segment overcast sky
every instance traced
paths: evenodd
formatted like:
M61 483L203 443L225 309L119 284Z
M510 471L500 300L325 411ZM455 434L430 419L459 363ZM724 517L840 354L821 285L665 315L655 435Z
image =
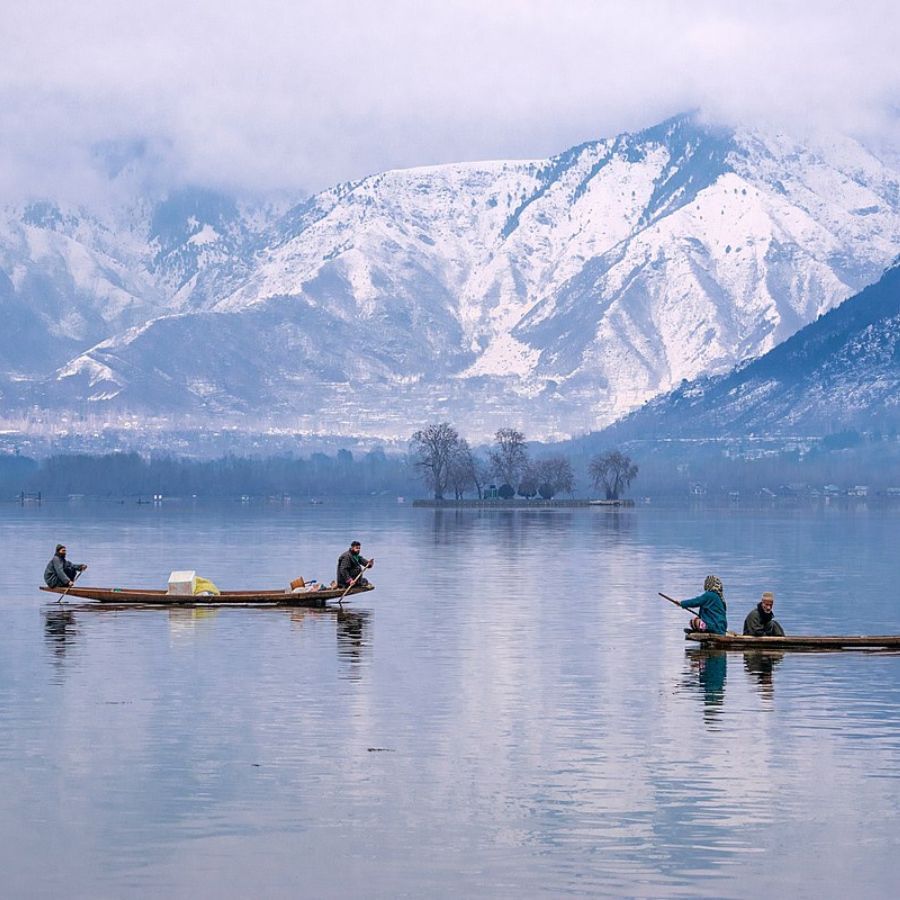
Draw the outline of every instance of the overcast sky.
M900 15L895 2L654 2L455 0L432 4L393 0L298 2L266 0L31 0L19 3L6 0L0 33L0 200L24 193L54 195L101 190L100 162L141 153L143 173L160 186L194 183L248 192L317 189L387 168L500 157L529 158L551 155L577 142L646 126L681 110L698 107L720 120L837 128L897 151Z

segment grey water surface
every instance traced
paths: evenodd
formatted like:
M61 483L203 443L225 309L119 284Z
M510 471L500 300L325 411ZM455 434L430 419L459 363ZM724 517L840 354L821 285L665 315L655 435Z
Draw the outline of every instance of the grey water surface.
M718 573L725 583L731 628L738 627L763 589L776 592L776 613L789 633L900 633L898 508L858 505L800 508L674 508L434 511L387 503L295 505L167 502L159 506L99 503L0 506L0 892L5 897L517 897L577 895L755 897L771 894L811 897L894 896L900 867L900 655L864 653L711 654L692 649L682 638L688 616L656 596L660 590L682 599L700 592L704 575ZM36 588L56 542L66 542L72 561L90 563L83 581L94 585L164 587L170 569L194 569L223 588L281 588L296 576L331 581L336 558L353 537L375 558L375 592L339 610L243 609L109 610L80 601L55 604Z

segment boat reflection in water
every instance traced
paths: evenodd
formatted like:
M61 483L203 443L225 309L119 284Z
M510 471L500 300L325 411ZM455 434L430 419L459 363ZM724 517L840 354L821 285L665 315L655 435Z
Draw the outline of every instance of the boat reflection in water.
M320 628L327 628L329 619L334 620L338 659L342 664L343 674L350 679L359 679L370 656L372 611L334 606L315 607L255 606L241 607L187 606L171 607L85 603L74 605L53 605L42 610L45 639L57 662L61 664L74 639L80 632L80 625L98 616L130 618L137 615L164 614L167 619L171 644L191 641L200 629L205 630L234 621L233 616L244 615L286 616L292 628L301 629L311 625Z

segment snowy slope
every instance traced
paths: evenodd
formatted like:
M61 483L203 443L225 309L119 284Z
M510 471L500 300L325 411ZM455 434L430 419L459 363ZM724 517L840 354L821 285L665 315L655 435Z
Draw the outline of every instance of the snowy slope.
M900 263L888 270L880 280L804 328L768 353L728 375L692 381L646 405L608 430L605 435L612 441L639 439L723 437L821 435L850 428L888 432L900 428Z
M685 379L726 370L766 351L879 276L900 249L900 190L897 176L851 140L831 138L803 144L782 136L714 128L684 115L639 133L579 145L550 160L458 164L383 173L318 194L263 227L251 227L243 210L219 197L175 202L174 228L149 229L145 268L158 313L127 331L110 328L103 341L59 367L52 379L23 393L23 401L152 416L172 412L230 418L247 426L301 422L323 431L400 435L436 416L457 421L476 437L513 423L537 438L599 428Z

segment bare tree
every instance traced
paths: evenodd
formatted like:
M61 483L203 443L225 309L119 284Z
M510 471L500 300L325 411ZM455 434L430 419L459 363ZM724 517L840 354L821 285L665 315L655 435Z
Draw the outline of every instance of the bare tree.
M568 493L571 497L574 493L574 474L569 459L561 454L544 457L535 465L538 490L544 499L550 499L558 493Z
M518 483L528 464L528 457L524 434L514 429L509 428L498 430L495 435L496 446L489 455L492 470L501 482L513 486Z
M460 500L466 492L474 487L477 489L477 477L475 467L475 461L468 443L465 439L459 439L456 446L451 453L448 468L448 487L453 490L455 499Z
M434 493L434 500L443 500L448 483L452 461L459 448L460 438L455 428L448 423L431 424L426 428L415 432L412 436L410 444L414 464L419 470L426 484Z
M484 499L484 490L491 478L491 470L490 465L485 459L472 455L472 479L479 499Z
M537 467L531 464L526 464L519 483L517 493L521 496L527 499L531 499L538 494L539 478Z
M588 469L593 484L596 489L604 488L606 500L618 500L620 496L628 487L638 473L638 466L632 463L631 459L619 451L612 451L593 457L590 462Z

